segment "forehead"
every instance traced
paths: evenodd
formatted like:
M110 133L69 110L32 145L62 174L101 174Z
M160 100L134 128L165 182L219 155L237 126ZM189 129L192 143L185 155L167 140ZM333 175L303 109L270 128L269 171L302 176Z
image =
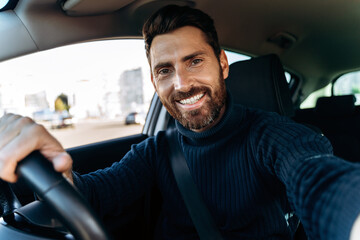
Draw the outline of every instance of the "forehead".
M153 67L156 63L161 62L175 61L177 58L181 58L188 55L192 54L197 51L209 52L210 55L213 51L210 45L207 43L205 35L201 30L195 27L189 26L185 26L168 33L159 35L155 37L151 45L150 52L150 56L151 64Z

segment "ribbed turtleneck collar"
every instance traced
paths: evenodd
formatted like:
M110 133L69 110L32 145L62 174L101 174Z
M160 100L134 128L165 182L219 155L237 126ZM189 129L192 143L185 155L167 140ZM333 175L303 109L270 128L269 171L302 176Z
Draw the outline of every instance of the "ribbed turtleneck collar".
M243 118L243 108L236 108L236 111L234 111L234 104L231 96L229 92L227 92L226 110L220 121L216 125L209 129L203 132L195 132L188 129L184 127L176 120L176 126L181 135L182 135L186 138L188 142L195 144L208 144L218 140L225 136L229 136L234 130L235 125L239 125Z

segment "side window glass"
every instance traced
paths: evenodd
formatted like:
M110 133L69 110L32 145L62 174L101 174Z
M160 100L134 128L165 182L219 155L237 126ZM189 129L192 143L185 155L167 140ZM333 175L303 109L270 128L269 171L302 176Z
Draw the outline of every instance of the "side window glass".
M337 79L334 83L333 88L334 95L348 95L352 94L355 95L356 99L355 105L360 105L360 71L356 71L358 72L354 72L346 74Z
M250 57L246 55L230 51L226 50L225 49L226 57L227 55L229 65L235 62L240 61L247 60L251 58L252 57Z
M289 72L285 72L285 77L287 82L290 83L291 79L292 81L292 76Z
M333 95L337 96L342 95L346 95L353 94L356 98L355 105L360 105L360 71L345 74L338 78L334 83L330 83L323 88L316 91L309 95L305 101L301 104L300 108L304 109L305 108L314 108L316 104L317 98L325 96L331 96L333 90Z
M150 78L150 72L145 53L143 40L106 40L72 45L29 55L0 63L1 78L0 83L0 114L10 112L31 117L37 122L44 125L62 144L66 148L77 146L114 138L141 133L150 102L154 93Z
M331 83L326 86L312 93L301 103L300 108L300 109L313 108L316 106L316 102L319 97L330 96L331 96L331 93L332 83Z
M0 0L0 12L4 7L5 9L5 7L9 2L9 0Z

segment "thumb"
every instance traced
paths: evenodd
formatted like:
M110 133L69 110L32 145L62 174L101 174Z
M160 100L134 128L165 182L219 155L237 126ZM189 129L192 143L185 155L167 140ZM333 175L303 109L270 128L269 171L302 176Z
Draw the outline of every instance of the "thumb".
M70 156L67 152L61 152L52 158L51 160L53 164L54 168L57 172L59 172L67 174L71 172L72 164L72 160Z

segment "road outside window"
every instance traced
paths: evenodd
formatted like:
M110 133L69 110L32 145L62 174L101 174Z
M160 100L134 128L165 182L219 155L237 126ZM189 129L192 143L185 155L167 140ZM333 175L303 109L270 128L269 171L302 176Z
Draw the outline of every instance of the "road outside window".
M0 113L10 112L31 117L39 123L43 125L67 148L119 137L141 133L150 102L154 92L150 79L150 72L144 49L144 44L142 40L107 40L73 45L33 54L1 63L0 68L2 75L0 82ZM131 121L128 116L135 116Z

